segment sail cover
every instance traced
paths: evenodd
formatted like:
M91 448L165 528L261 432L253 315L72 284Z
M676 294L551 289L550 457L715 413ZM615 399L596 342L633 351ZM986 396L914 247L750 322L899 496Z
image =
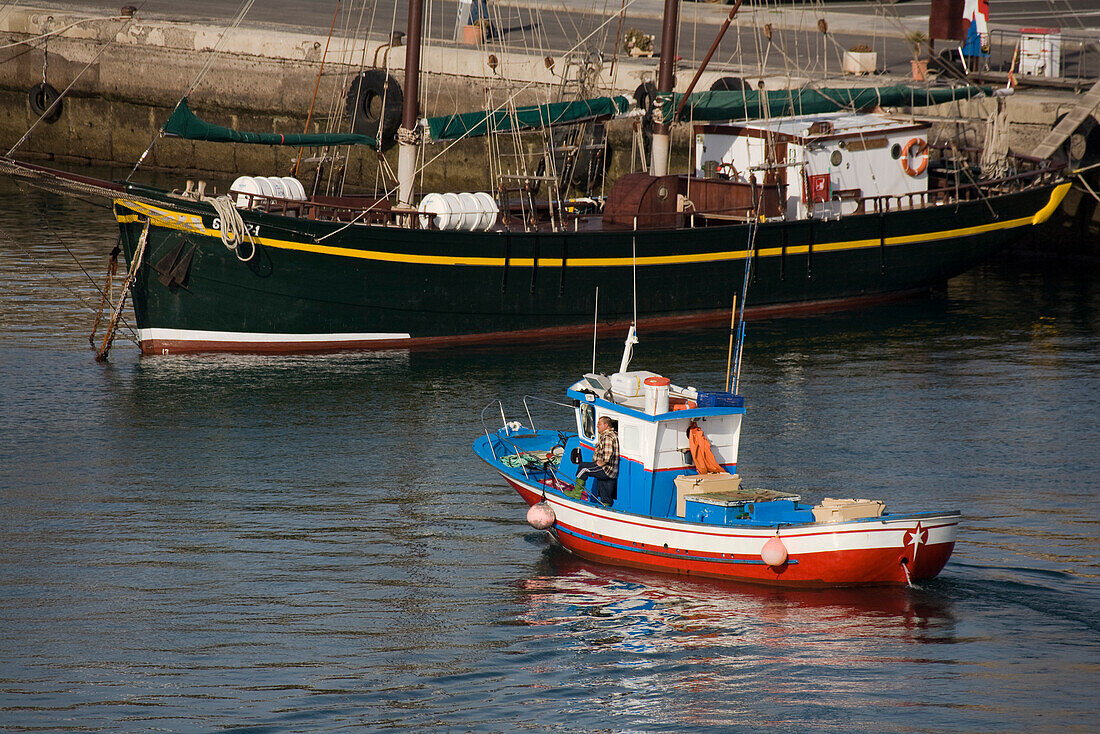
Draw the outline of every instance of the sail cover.
M608 117L623 113L628 109L630 101L625 95L520 107L513 110L502 108L492 110L429 118L427 122L431 138L435 141L454 140L466 137L484 136L492 132L504 132L571 123L599 117Z
M239 143L276 145L313 146L361 144L377 149L379 142L370 136L348 133L319 133L313 134L291 133L268 133L246 132L206 122L195 115L188 106L187 98L183 98L176 107L164 128L165 134L192 140Z
M708 91L691 94L680 115L681 120L708 121L752 119L853 110L861 110L876 107L914 107L931 105L992 94L992 87L971 85L951 88L929 88L894 85L878 87L799 89L765 91ZM672 115L682 95L671 95L660 101L666 121Z

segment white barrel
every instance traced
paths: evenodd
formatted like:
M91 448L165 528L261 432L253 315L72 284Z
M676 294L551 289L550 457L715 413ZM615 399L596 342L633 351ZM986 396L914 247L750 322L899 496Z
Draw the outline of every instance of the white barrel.
M466 231L476 231L481 218L480 215L480 202L474 194L468 193L457 193L459 199L461 214L458 229Z
M230 185L230 191L237 193L235 201L235 206L239 208L249 208L254 202L253 196L257 196L263 194L255 178L251 176L240 176Z
M474 195L479 202L481 215L478 222L477 229L481 231L486 231L492 228L496 223L499 213L499 208L495 199L489 194L485 192L475 192Z
M273 197L283 199L289 198L287 190L281 178L281 177L270 176L265 178L271 187Z
M272 197L274 193L271 185L267 178L262 176L255 176L253 178L260 190L261 195L268 198Z
M423 229L432 226L440 230L484 231L495 225L499 214L499 207L491 195L483 192L475 193L432 193L425 196L419 203L420 225Z
M425 229L434 226L438 229L442 229L441 222L444 221L449 212L448 206L442 195L437 193L430 193L423 198L418 207L420 228Z
M306 196L303 184L297 179L291 176L283 176L281 180L287 192L287 198L302 201L306 200Z
M669 412L669 391L670 379L659 376L654 376L644 379L645 412L653 416Z
M463 219L462 210L462 203L460 198L457 193L445 193L440 194L446 203L446 216L441 223L437 221L440 230L456 230L460 228Z

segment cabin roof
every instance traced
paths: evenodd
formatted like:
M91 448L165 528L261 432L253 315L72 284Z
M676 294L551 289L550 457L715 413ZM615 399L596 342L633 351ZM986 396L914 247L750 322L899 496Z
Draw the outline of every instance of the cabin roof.
M638 420L655 423L663 421L724 415L745 414L747 410L743 407L714 407L677 410L655 415L648 414L643 411L631 406L598 397L589 390L581 388L582 382L578 382L566 389L566 393L568 397L600 407L605 411L618 413Z
M737 135L746 132L766 132L798 139L810 138L814 139L893 132L930 127L927 123L905 120L898 120L884 115L868 113L835 112L783 117L724 125L706 125L706 132L726 132ZM820 129L812 130L815 125Z

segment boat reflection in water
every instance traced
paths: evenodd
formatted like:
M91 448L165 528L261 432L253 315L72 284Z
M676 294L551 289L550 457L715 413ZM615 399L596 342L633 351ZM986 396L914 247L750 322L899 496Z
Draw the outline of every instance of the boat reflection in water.
M558 634L575 637L578 648L594 645L638 653L656 654L673 649L694 647L711 652L739 668L762 664L795 664L799 660L813 659L815 665L863 664L868 646L874 646L877 663L886 662L882 656L891 643L908 644L950 641L954 634L955 619L951 600L927 588L900 587L804 589L774 588L714 579L680 577L586 562L553 546L546 553L536 575L520 583L525 610L520 621L533 626L555 626ZM899 650L895 661L910 661L914 657Z

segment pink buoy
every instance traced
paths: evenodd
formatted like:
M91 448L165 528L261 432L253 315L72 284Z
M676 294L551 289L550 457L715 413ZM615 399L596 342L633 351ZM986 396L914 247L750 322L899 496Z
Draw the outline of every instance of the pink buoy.
M764 545L761 552L761 558L765 564L771 567L778 567L784 565L788 559L788 553L786 548L778 536L770 538Z
M533 527L539 530L545 530L553 526L556 521L556 515L549 503L542 501L531 506L527 513L527 522Z

